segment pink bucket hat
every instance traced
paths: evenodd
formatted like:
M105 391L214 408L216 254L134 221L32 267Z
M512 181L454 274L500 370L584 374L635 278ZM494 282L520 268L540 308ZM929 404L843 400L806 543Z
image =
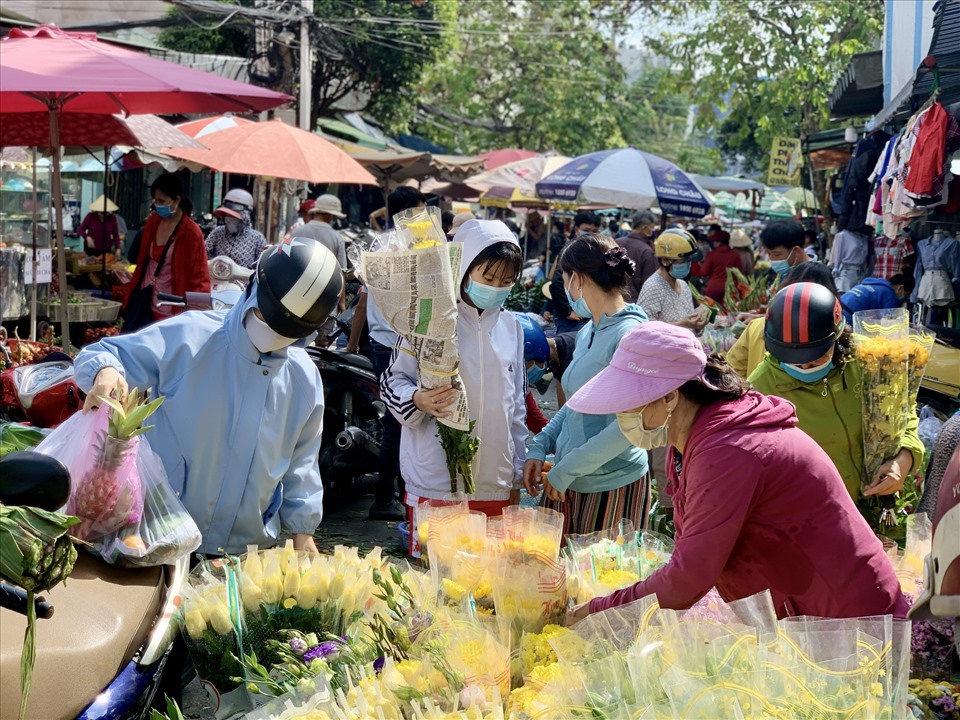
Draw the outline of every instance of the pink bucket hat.
M584 414L611 414L633 410L657 400L689 381L701 376L706 366L706 356L700 342L690 330L658 321L651 321L637 325L622 338L609 365L574 394L567 404L571 409Z

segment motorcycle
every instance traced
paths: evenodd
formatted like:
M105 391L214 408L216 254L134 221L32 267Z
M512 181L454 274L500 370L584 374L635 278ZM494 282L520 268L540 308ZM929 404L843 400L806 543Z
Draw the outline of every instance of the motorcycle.
M253 269L242 267L226 255L219 255L208 261L208 269L212 283L211 292L222 292L232 290L244 290L249 281L250 276L254 273Z
M944 414L950 416L960 405L960 331L946 327L933 325L926 328L936 335L936 341L932 347L930 357L924 373L919 394L919 403L931 405Z
M54 427L65 420L82 406L80 391L74 380L74 370L72 358L64 353L55 351L47 355L41 362L13 367L11 353L6 343L6 335L4 330L0 335L0 358L5 361L5 369L0 372L0 419L18 422L27 422L35 426L47 428Z
M28 716L37 718L91 720L139 720L146 718L177 630L173 620L177 598L190 566L188 557L181 558L176 565L148 568L127 569L111 566L81 549L74 570L67 581L35 600L37 612L36 658ZM19 502L56 510L69 494L69 474L59 461L33 452L15 452L0 459L0 503ZM19 671L27 607L25 591L5 579L0 580L0 717L16 717L20 702ZM15 494L9 479L17 479Z

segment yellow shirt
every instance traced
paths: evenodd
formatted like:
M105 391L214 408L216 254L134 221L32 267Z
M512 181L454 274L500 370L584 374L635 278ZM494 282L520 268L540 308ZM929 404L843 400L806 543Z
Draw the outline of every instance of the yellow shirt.
M763 360L765 352L764 331L765 319L761 317L751 321L732 347L727 352L725 357L728 364L744 379L748 378Z

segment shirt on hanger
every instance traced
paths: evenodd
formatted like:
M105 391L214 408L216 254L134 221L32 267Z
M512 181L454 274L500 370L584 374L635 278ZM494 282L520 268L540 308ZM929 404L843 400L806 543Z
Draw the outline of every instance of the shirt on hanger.
M952 285L954 298L960 296L960 243L955 238L945 237L936 242L932 237L920 240L916 245L917 257L915 276L916 287L911 296L911 302L917 302L920 297L921 285L927 286L930 282L923 283L924 275L931 273L943 273Z
M876 263L874 268L873 277L888 280L894 275L902 272L907 258L914 254L913 245L909 238L902 236L893 239L883 236L876 236L874 240Z

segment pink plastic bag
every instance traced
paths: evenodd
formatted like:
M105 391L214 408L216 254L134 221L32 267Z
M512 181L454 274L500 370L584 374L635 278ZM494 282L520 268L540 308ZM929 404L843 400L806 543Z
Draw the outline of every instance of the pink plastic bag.
M80 518L82 522L71 530L71 534L81 540L90 541L96 540L125 526L139 522L143 509L143 492L136 464L139 436L125 442L108 436L109 408L104 404L97 412L75 414L59 426L37 447L37 451L60 460L71 474L71 493L65 511Z

